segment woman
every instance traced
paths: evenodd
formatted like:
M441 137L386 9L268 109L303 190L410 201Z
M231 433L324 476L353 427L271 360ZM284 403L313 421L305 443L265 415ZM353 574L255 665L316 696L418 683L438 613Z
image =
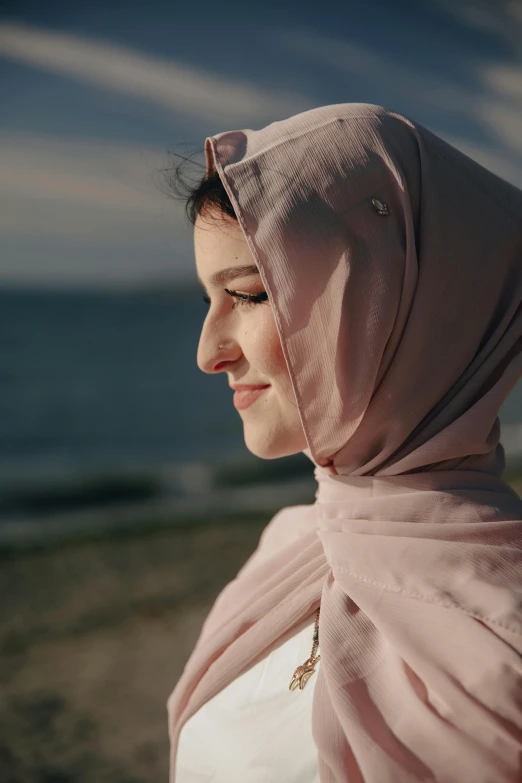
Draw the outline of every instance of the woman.
M250 451L269 460L304 451L314 464L318 488L314 505L284 508L267 524L255 552L217 598L168 704L171 745L171 783L406 783L413 780L446 783L513 783L522 779L522 501L501 478L505 463L497 412L522 373L522 193L413 121L379 106L348 103L317 108L258 130L229 131L205 139L207 175L193 196L196 266L210 303L198 351L198 366L206 373L226 373L230 385L264 387L234 395Z

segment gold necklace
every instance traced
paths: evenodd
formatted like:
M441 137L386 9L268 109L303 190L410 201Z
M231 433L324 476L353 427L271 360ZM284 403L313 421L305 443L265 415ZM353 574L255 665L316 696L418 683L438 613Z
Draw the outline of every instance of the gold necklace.
M295 690L298 686L302 690L314 672L316 663L320 660L320 655L315 657L319 644L319 624L320 606L317 610L315 623L311 656L307 659L303 665L297 667L294 673L291 681L289 687L291 691Z

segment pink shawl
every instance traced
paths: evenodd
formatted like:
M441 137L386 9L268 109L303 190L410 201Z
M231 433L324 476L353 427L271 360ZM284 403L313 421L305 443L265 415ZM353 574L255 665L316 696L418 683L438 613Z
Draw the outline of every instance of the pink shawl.
M168 704L171 747L171 783L175 781L177 743L182 726L202 705L292 634L294 628L321 605L319 640L321 659L313 697L312 726L322 783L469 783L513 783L522 780L522 501L501 478L505 463L497 412L522 373L522 192L490 172L417 123L377 105L347 103L316 108L258 130L235 130L205 139L208 171L217 170L229 195L268 292L291 377L318 484L315 504L281 509L264 529L257 549L216 600Z

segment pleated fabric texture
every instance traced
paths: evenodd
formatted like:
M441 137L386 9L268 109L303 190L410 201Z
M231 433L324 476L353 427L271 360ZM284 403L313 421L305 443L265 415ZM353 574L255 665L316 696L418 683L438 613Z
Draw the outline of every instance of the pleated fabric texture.
M172 783L178 738L184 722L221 689L291 635L301 621L320 605L320 662L313 699L312 728L322 783L472 783L513 783L522 781L522 501L501 478L505 465L498 410L522 374L522 192L412 120L378 105L349 103L316 108L261 128L223 132L204 141L208 173L217 171L229 195L267 291L289 369L318 485L315 504L281 509L266 526L254 553L218 597L168 703ZM372 202L386 203L388 214Z

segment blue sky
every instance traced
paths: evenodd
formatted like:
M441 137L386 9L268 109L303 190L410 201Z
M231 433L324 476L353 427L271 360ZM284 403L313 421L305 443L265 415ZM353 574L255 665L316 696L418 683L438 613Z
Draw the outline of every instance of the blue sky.
M442 0L339 2L238 3L177 5L159 0L112 5L93 0L86 4L19 1L5 4L0 21L0 285L117 287L195 280L191 227L184 215L183 204L168 198L160 170L169 164L168 150L191 155L201 164L204 137L226 130L259 127L315 106L355 101L381 104L414 118L504 178L522 188L522 4L518 2L475 2Z

